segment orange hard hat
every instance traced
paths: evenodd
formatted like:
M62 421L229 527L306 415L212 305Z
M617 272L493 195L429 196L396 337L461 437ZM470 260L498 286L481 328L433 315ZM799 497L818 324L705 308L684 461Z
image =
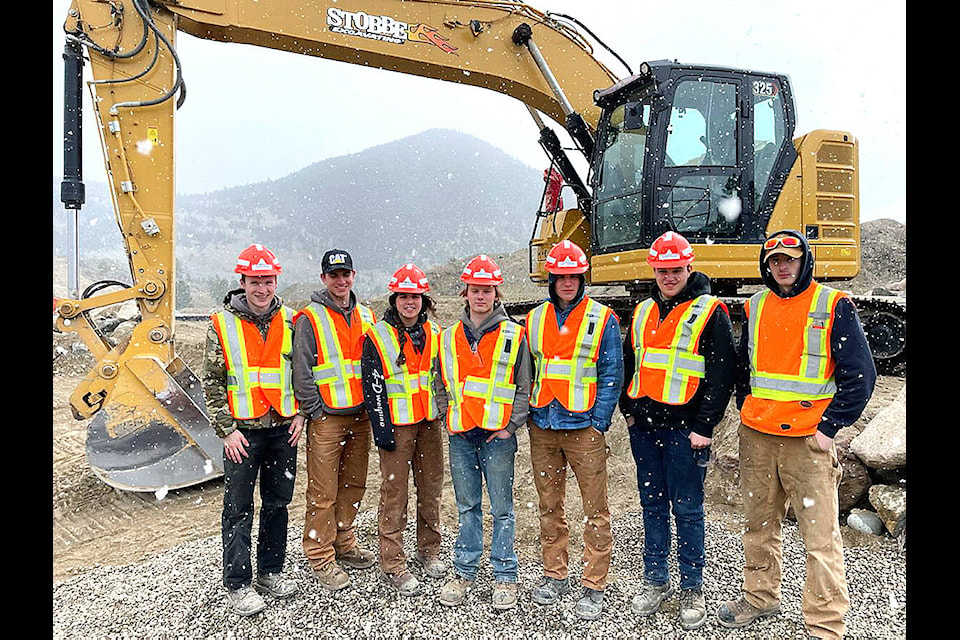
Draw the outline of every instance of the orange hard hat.
M282 269L276 257L272 251L260 244L252 244L241 252L238 257L235 269L235 272L243 275L254 276L264 276L277 275L281 273Z
M465 284L484 285L500 285L504 281L499 267L495 261L484 254L480 254L468 262L463 271L460 278Z
M667 231L655 240L648 251L647 262L654 268L671 268L687 266L694 261L694 252L689 242L681 235L673 231Z
M545 268L547 272L558 275L581 274L588 270L589 264L585 252L576 244L568 240L564 240L553 247L547 255Z
M388 290L392 292L400 293L421 294L426 293L431 289L425 273L418 267L412 263L407 263L395 271L388 284Z

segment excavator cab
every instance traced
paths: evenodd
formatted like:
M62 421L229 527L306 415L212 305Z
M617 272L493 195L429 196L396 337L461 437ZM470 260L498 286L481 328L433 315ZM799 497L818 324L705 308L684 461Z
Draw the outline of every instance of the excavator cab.
M762 240L776 197L797 155L791 142L794 127L793 106L788 77L659 61L642 65L640 72L609 89L596 92L595 99L602 110L590 183L594 193L591 246L594 255L644 248L666 230L676 230L693 242L717 244L754 243Z

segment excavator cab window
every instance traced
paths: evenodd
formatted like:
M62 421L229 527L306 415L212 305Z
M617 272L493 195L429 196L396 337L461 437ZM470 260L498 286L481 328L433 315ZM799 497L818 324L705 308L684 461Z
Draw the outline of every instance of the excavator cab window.
M631 101L615 107L602 117L598 141L601 147L600 154L601 160L592 178L596 199L594 225L596 240L601 247L617 246L636 242L642 236L642 188L645 152L650 114L650 105L637 101Z
M738 83L726 80L690 76L677 83L666 129L666 142L655 210L670 227L690 238L704 238L731 237L737 235L739 215L741 211L742 169L738 160L740 121L738 105Z

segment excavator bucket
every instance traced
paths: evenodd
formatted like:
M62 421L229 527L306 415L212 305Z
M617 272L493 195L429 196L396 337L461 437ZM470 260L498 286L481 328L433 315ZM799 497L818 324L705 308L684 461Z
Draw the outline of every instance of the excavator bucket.
M165 368L157 359L150 357L130 358L125 364L126 371L120 374L109 398L92 419L88 427L86 450L88 461L95 474L108 484L123 490L147 492L188 487L223 475L222 444L207 418L200 380L179 357L175 357Z

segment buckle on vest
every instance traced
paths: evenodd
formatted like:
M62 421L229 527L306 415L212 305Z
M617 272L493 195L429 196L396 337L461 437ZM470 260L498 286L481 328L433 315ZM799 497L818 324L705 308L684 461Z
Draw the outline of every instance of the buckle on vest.
M807 400L801 400L799 403L801 407L806 408L810 408L814 405L811 401Z

